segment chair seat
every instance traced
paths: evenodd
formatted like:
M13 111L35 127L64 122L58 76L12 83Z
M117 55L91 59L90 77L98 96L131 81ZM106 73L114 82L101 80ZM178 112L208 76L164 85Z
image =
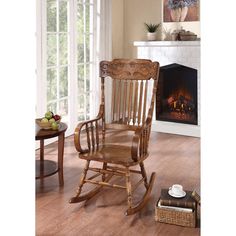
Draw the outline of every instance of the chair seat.
M96 161L108 163L119 164L126 166L130 166L135 164L137 162L134 162L131 156L131 147L129 147L122 145L105 144L100 146L99 146L98 150L93 151L86 153L81 153L79 154L79 158L83 159Z

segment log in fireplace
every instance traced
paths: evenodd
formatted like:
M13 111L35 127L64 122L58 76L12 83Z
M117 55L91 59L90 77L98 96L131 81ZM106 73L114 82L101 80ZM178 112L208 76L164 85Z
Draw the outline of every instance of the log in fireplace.
M163 66L160 69L159 84L157 92L156 101L156 118L157 120L189 124L193 124L197 125L198 120L197 119L197 70L186 66L174 63L169 65Z

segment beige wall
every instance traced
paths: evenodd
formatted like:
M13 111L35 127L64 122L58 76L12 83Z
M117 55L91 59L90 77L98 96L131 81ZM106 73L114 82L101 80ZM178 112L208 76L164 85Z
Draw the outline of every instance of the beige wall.
M123 58L124 46L124 0L112 0L112 58Z
M112 19L113 21L112 25L113 29L112 35L113 39L112 47L113 51L113 58L118 57L133 58L137 57L136 53L136 49L133 45L134 41L146 41L146 30L144 26L144 22L151 23L160 23L162 20L162 0L112 0L113 8L113 15ZM164 23L162 31L170 32L175 29L178 29L182 26L184 29L189 30L195 33L200 37L200 22L183 22L179 23ZM162 37L160 31L158 35L159 41Z
M133 45L134 40L135 41L139 41L146 40L146 32L144 24L144 22L151 23L160 23L161 21L161 12L159 9L161 4L161 0L125 0L124 3L124 57L127 58L132 58L136 57L136 50Z

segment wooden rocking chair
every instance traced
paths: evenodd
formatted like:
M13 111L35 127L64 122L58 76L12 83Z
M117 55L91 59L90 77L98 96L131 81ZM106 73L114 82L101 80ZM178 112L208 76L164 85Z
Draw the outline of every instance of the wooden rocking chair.
M146 204L151 192L154 183L155 173L152 173L149 182L147 177L143 161L149 156L148 148L154 104L157 86L159 71L159 63L141 59L132 60L120 59L116 59L112 61L102 61L100 64L101 90L101 103L99 113L95 119L80 123L75 130L74 137L75 146L79 154L79 158L86 160L86 164L82 174L76 196L70 199L70 203L80 202L91 198L100 191L103 186L126 189L128 197L128 208L125 214L130 215L136 213ZM132 141L129 146L121 140L121 144L116 142L112 143L110 137L106 135L112 130L122 132L122 130L128 131L132 133ZM132 202L132 192L143 182L146 189L146 191L141 201L134 206ZM111 100L105 100L105 80L112 80ZM126 178L126 186L109 183L110 179L114 176L122 176ZM105 104L111 103L111 122L105 122ZM143 177L131 188L130 173L139 174ZM88 192L82 195L82 188L85 183L99 185ZM102 166L99 168L90 167L90 161L102 162ZM87 177L88 171L96 172L91 177ZM140 170L129 169L135 165L139 166ZM101 179L95 180L99 175ZM108 107L106 107L106 112L108 111Z

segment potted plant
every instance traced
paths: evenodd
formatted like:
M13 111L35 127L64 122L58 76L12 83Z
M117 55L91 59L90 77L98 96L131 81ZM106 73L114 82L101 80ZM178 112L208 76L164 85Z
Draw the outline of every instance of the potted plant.
M155 24L149 23L151 24L144 23L146 27L147 31L147 38L149 41L153 41L156 40L156 33L160 25L160 22L159 24Z
M172 21L176 22L180 22L184 21L187 15L188 11L188 7L191 6L195 5L198 1L199 0L168 0L168 8L170 9L170 13L172 20Z

